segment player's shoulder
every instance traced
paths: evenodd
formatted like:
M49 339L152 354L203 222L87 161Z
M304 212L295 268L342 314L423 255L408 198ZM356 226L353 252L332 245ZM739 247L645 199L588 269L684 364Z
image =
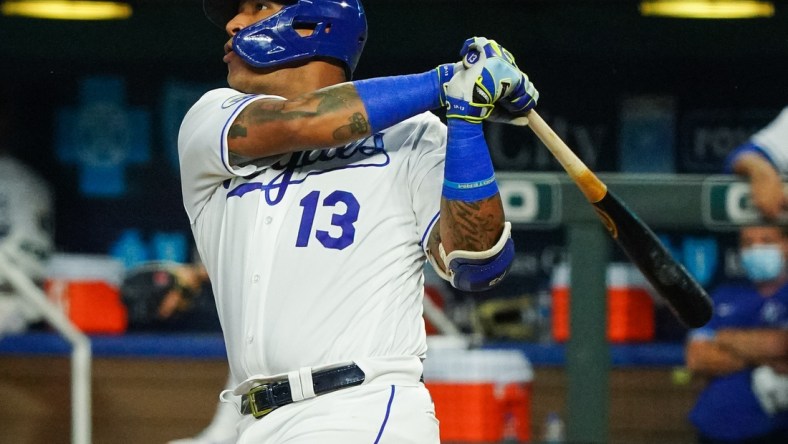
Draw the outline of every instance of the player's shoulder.
M384 130L384 133L391 137L412 138L414 135L418 138L429 136L445 137L446 133L446 127L436 115L431 112L423 112L400 122Z
M210 90L205 93L200 97L192 108L197 108L206 106L217 107L224 109L229 109L252 100L263 99L285 100L281 96L245 93L231 88L223 87Z
M218 88L208 91L199 98L194 107L204 105L218 106L222 108L228 108L239 103L252 98L257 95L240 92L234 89L224 87L226 88Z
M231 88L217 88L205 92L189 109L186 113L182 122L181 131L185 130L191 132L200 127L207 121L214 119L223 123L227 116L232 115L239 107L248 102L255 99L275 96L266 96L244 93Z
M410 125L423 126L434 126L445 127L445 126L438 117L437 115L430 111L426 111L416 115L409 118L403 121L402 124Z
M203 94L200 100L214 100L217 98L221 98L231 96L239 96L248 95L241 92L231 88L226 87L222 87L209 90Z

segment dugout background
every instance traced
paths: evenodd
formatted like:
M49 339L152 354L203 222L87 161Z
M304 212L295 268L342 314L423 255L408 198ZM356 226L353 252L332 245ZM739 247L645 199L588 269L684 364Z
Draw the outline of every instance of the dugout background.
M507 46L541 91L540 112L591 168L600 171L630 171L638 166L621 157L626 121L620 114L630 99L645 98L659 107L672 130L654 149L659 150L660 168L680 172L718 172L726 151L774 116L786 103L788 68L788 2L778 1L775 18L725 21L640 18L636 1L490 0L479 2L440 0L366 0L370 37L356 73L357 78L423 71L455 59L464 38L483 34ZM132 19L118 22L62 22L0 17L0 83L18 116L17 155L47 176L56 190L56 243L65 251L107 253L128 228L138 228L149 238L156 230L189 232L180 200L174 141L180 117L196 93L224 84L225 68L221 60L224 34L203 17L199 0L135 0ZM130 115L124 129L126 161L118 170L126 176L124 191L112 197L88 196L80 186L82 162L69 155L69 140L75 136L58 129L64 114L75 113L97 98L85 99L82 90L88 88L93 96L111 95L118 108ZM490 142L497 169L516 171L559 171L558 167L527 129L501 128ZM101 127L77 134L75 140L100 139ZM111 83L86 87L96 76ZM105 122L105 129L117 131L118 122Z
M542 93L538 111L591 168L601 172L636 172L719 173L726 153L788 104L788 1L776 1L776 15L769 19L718 21L643 18L638 15L637 1L599 0L364 0L371 33L355 78L426 71L439 64L455 60L463 40L476 34L495 39L511 51ZM190 232L181 202L174 143L180 116L202 91L223 85L226 70L221 60L225 35L203 17L199 0L135 0L133 18L123 22L71 23L0 17L0 89L15 111L18 126L12 142L16 155L42 173L53 187L56 201L55 234L59 252L113 254L128 233L138 232L149 251L158 235L184 240L182 257L189 257ZM518 246L527 246L515 265L517 281L486 297L505 297L522 291L537 292L546 287L551 267L563 258L565 240L561 229L516 231ZM499 171L561 171L528 130L496 127L486 132L496 166ZM81 145L100 146L112 145L124 160L109 170L125 179L111 195L97 193L90 174L109 174L77 155ZM691 399L695 385L673 394L670 372L651 376L655 386L641 390L643 406L663 401L681 413ZM563 380L559 366L537 367L537 392L551 407L561 407ZM100 126L69 131L78 115L104 99L125 117L120 121L104 120ZM627 117L640 107L652 111L653 124L664 130L654 143L634 144L644 130ZM708 282L710 287L727 273L726 252L732 244L731 232L714 232L720 265ZM685 332L667 316L660 317L658 340L679 343ZM619 399L632 398L632 389L644 375L622 369L615 376L628 390ZM613 421L627 425L658 420L645 414L614 416ZM679 247L688 236L708 235L704 231L661 233ZM38 382L6 365L8 376L37 387ZM98 363L109 381L116 363ZM636 406L626 404L615 412L636 412ZM221 384L221 367L211 376ZM625 153L640 152L642 163ZM685 437L687 427L672 432ZM141 376L139 386L152 384ZM52 367L59 373L63 362ZM129 383L125 373L118 380Z
M785 105L788 70L788 3L777 2L777 15L770 19L717 21L640 18L635 1L499 0L472 2L441 0L366 0L370 37L356 73L357 78L423 71L455 59L464 39L476 34L494 38L511 50L541 92L540 112L595 171L621 171L621 111L628 99L648 97L665 101L674 131L660 148L674 172L718 172L726 151L776 114ZM18 116L17 154L49 178L56 190L56 237L61 250L77 252L109 252L127 228L139 228L147 238L160 229L167 232L188 230L180 199L174 139L179 119L193 96L208 88L223 85L226 71L221 59L224 34L203 17L199 0L135 0L132 19L118 22L66 22L0 17L0 81ZM97 78L111 83L92 87L93 96L111 95L118 108L130 115L122 145L127 160L117 170L126 177L124 191L112 196L87 196L80 182L87 173L69 149L79 137L99 139L102 129L119 132L112 121L90 133L68 134L62 115L77 112L92 103L81 90ZM490 142L498 170L527 171L560 171L527 129L502 128Z

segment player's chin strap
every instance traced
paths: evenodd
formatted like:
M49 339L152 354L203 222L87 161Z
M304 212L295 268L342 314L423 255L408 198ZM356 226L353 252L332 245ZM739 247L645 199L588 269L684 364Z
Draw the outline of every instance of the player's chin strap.
M496 285L503 279L510 268L514 258L515 251L513 242L511 238L511 222L505 222L502 234L498 241L492 248L480 252L461 250L456 250L446 255L443 245L439 244L439 253L449 273L444 272L435 262L433 255L427 255L430 261L439 276L448 281L456 288L463 291L475 292L488 290Z

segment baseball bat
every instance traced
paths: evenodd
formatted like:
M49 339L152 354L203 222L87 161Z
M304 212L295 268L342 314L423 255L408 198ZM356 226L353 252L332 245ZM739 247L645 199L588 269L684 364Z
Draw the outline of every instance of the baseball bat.
M705 325L712 317L712 302L705 290L689 273L683 265L676 261L650 228L615 195L608 190L606 185L587 167L533 109L528 114L528 126L545 145L559 162L590 203L611 236L647 279L662 298L667 301L669 306L678 319L688 327L695 328Z

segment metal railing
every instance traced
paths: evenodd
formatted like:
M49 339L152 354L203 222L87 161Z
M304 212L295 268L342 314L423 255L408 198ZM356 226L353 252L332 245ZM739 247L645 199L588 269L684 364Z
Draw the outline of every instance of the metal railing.
M50 303L46 295L37 285L0 251L0 275L15 289L17 293L28 301L41 313L45 320L67 340L72 345L71 360L71 404L72 416L71 443L76 444L90 444L92 427L91 406L91 365L92 353L90 339L76 328L61 310Z

